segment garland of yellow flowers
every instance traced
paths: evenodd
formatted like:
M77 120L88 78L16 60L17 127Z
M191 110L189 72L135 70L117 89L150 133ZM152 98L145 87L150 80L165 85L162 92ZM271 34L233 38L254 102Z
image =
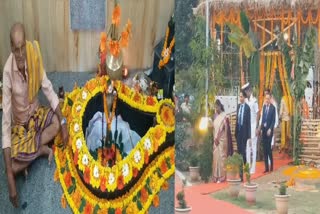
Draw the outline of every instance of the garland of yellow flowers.
M158 66L159 68L160 69L168 63L171 57L172 49L175 43L175 38L173 37L170 43L169 47L167 47L168 40L170 31L169 27L167 27L165 40L162 52L161 54L162 58L160 61Z
M259 90L260 88L259 93L259 109L263 108L262 107L263 101L263 94L264 86L265 80L264 82L265 76L265 55L263 51L260 54L260 85Z
M270 79L271 71L271 58L272 56L270 52L268 52L266 56L267 60L266 76L265 84L265 88L272 90L269 88Z
M277 54L279 53L274 53L272 56L272 64L270 82L270 90L274 89L273 88L273 86L275 78L277 67Z
M90 80L82 90L76 89L68 95L68 96L65 100L63 108L63 114L68 108L68 100L72 99L76 100L72 106L71 115L69 111L68 120L72 124L73 118L77 118L80 114L84 112L85 108L81 107L80 103L82 103L85 107L89 99L94 96L101 91L105 91L108 79L108 77L103 77ZM157 121L159 124L152 130L163 127L163 129L170 133L174 131L174 106L171 100L163 100L155 104L159 107L157 107ZM75 157L71 158L73 150L75 155L79 155L76 150L76 144L77 143L73 142L71 148L69 146L67 155L68 163L70 168L75 166L72 164ZM78 208L73 205L67 190L66 186L63 185L64 178L61 174L59 174L61 183L67 200L74 212L78 212ZM81 181L76 175L76 173L72 173L76 178L78 184L83 185L82 192L82 196L84 197L91 194L84 186ZM57 154L55 151L55 155L57 163L65 157L62 150ZM117 203L109 202L106 204L112 204L118 208L117 206L124 203L123 198ZM99 181L93 180L92 187L100 187ZM170 155L170 160L173 165L174 159L174 151ZM121 89L122 83L117 81L114 85ZM61 142L61 138L57 138L55 142L58 146ZM127 93L123 94L120 90L118 95L126 97ZM174 171L174 164L171 169L167 170L172 174ZM97 204L96 201L88 199L91 204ZM151 135L159 135L157 132L151 131ZM165 138L165 134L163 132L159 132L161 136ZM73 141L80 139L73 136ZM141 214L148 209L142 209ZM162 144L160 139L158 146ZM86 100L83 102L79 102L79 100ZM159 166L159 160L156 165ZM82 159L77 156L78 160ZM132 92L132 88L128 90ZM150 207L150 204L145 207ZM135 151L133 150L130 154L131 154ZM135 165L133 162L131 166ZM139 167L138 165L133 167ZM73 172L77 172L74 169ZM63 202L64 197L62 197ZM126 183L126 180L123 181ZM72 126L70 129L72 130ZM157 198L156 196L153 197Z

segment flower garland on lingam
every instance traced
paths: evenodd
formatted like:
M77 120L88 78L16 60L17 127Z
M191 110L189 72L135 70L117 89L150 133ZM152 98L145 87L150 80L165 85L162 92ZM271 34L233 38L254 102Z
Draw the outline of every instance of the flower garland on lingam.
M100 62L98 68L98 74L99 76L103 75L108 74L108 68L112 70L114 68L110 68L111 65L108 63L113 63L110 57L116 58L119 64L116 68L118 70L122 68L122 56L121 49L127 47L128 47L130 36L131 38L131 22L129 19L126 25L120 36L119 37L118 29L120 24L121 8L118 2L116 0L112 15L112 22L110 27L108 33L102 32L100 36L99 55Z
M171 57L171 55L173 48L175 44L175 38L174 36L169 44L169 39L170 29L168 25L166 32L166 35L163 48L161 54L161 58L159 62L158 68L161 69L168 63Z
M82 122L88 102L98 94L107 91L112 82L107 75L106 75L89 80L83 88L76 88L66 96L62 111L68 120L70 134L69 143L65 148L60 146L62 141L60 137L55 138L55 147L54 152L57 168L54 177L55 181L59 180L63 189L63 194L61 200L62 207L66 207L68 203L74 213L146 213L151 205L156 207L159 206L159 198L158 194L161 189L169 189L167 179L173 175L175 170L174 161L174 145L163 147L167 143L166 139L169 134L173 134L175 125L174 108L172 101L167 99L159 101L154 96L145 96L130 88L120 81L113 81L113 87L117 92L116 98L138 110L155 114L157 124L149 129L137 144L135 148L126 156L118 154L121 158L111 162L108 160L114 160L113 154L106 159L102 159L102 152L96 160L89 151L82 128ZM92 192L90 188L98 189L100 193L112 193L117 194L133 181L136 181L129 190L120 196L111 199L107 198L102 198ZM106 118L108 122L113 117L116 105L114 100L110 118ZM158 152L160 147L165 148L162 152ZM156 158L150 158L156 154Z

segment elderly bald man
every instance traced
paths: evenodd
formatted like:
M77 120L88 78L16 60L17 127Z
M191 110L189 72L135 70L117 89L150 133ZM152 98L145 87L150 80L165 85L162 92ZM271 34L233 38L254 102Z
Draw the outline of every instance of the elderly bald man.
M12 26L10 33L10 38L11 52L5 64L3 72L3 106L2 129L2 146L7 176L10 202L16 207L18 207L18 200L15 179L16 175L26 169L31 162L40 156L47 156L50 164L53 156L52 151L47 144L52 141L61 128L62 136L65 144L68 140L68 133L66 124L66 120L63 116L59 107L59 101L58 97L54 91L51 83L48 79L43 68L41 54L38 42L35 41L32 43L26 40L24 27L21 23L17 23ZM39 106L38 95L40 88L49 101L51 108Z

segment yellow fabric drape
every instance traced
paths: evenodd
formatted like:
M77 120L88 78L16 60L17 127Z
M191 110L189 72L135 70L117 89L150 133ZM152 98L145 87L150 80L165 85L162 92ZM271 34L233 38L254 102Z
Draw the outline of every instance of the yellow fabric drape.
M28 70L28 97L30 102L35 98L33 97L37 96L39 89L40 89L44 71L41 53L39 45L40 44L36 41L32 42L28 41L26 41L27 62Z

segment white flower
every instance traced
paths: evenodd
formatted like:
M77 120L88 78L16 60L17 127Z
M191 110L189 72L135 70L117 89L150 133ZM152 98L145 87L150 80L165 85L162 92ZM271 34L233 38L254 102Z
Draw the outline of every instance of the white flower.
M129 167L127 163L125 164L124 164L122 169L122 173L124 177L128 176L129 172Z
M82 94L82 99L85 100L86 100L87 96L87 92L83 91Z
M93 174L95 178L99 178L99 170L97 166L95 166L93 172Z
M80 128L78 123L77 122L74 126L74 131L77 132L78 132Z
M115 182L115 178L113 173L111 173L109 174L109 178L108 182L110 185L114 183Z
M82 146L82 140L81 139L77 139L76 144L77 149L80 150Z
M145 139L144 143L144 147L146 150L150 150L151 148L151 141L148 137L147 139Z
M141 159L141 156L140 151L136 151L134 154L134 159L137 164Z
M79 105L76 107L76 111L79 112L81 111L81 105Z
M89 164L89 160L87 155L85 153L82 158L82 161L83 165L88 165Z
M108 93L112 93L113 91L113 85L111 83L108 87Z

